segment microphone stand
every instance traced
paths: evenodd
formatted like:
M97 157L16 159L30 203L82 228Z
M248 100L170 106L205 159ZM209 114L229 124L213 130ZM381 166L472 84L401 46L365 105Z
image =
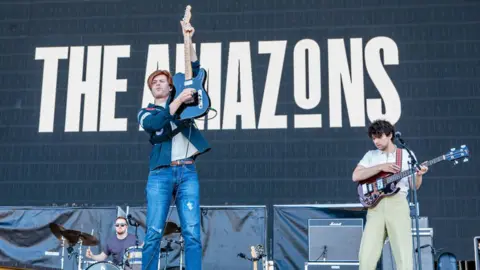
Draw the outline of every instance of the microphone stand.
M135 234L136 240L135 244L136 242L136 247L140 246L139 245L138 234L138 228L139 224L137 223L135 223Z
M140 224L136 222L131 215L130 213L128 216L127 214L127 218L128 222L130 225L135 227L136 246L137 248L139 244L138 237L138 227Z
M421 270L422 268L421 255L421 251L418 250L418 247L420 247L420 239L419 216L418 201L416 185L416 171L417 167L420 171L420 166L409 148L403 139L399 135L397 138L400 143L404 149L408 152L410 159L409 165L409 169L412 173L412 186L413 184L412 190L413 196L412 196L414 207L414 216L415 224L416 230L415 228L415 233L417 244L417 251L416 249L418 259L418 269Z
M135 227L135 239L136 237L135 243L135 247L137 247L137 249L139 245L138 234L138 228L140 224L133 219L130 213L129 215L128 213L127 218L128 222L130 225ZM124 258L124 264L125 266L130 267L130 263L129 263L128 259Z

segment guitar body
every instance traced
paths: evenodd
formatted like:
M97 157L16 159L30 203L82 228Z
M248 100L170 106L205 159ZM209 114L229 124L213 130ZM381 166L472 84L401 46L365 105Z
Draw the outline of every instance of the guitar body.
M382 172L358 183L357 190L360 202L364 207L368 208L372 208L376 206L382 199L386 197L391 196L399 192L400 188L397 186L397 182L393 182L386 185L384 179L394 174Z
M183 90L187 88L193 88L198 92L194 95L195 103L187 104L183 104L177 112L181 119L192 119L201 117L206 115L210 109L211 103L210 98L205 88L205 84L207 76L206 69L200 68L197 76L189 80L185 79L185 73L178 73L173 77L174 85L177 87L183 86L181 89L175 88L176 93L174 98L178 97Z

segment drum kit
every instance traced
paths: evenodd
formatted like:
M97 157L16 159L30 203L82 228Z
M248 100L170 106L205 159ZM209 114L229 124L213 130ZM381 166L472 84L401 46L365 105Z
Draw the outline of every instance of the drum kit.
M64 269L65 257L65 248L67 251L68 259L75 257L76 260L77 270L142 270L142 246L138 246L138 240L137 242L137 246L127 247L124 253L122 265L117 265L109 261L89 261L83 259L82 248L86 246L96 246L101 242L92 234L85 233L80 231L67 229L60 225L51 222L49 225L51 231L61 242L62 251L61 252L61 269ZM171 269L178 269L182 270L184 247L184 242L181 235L181 228L176 224L172 222L167 222L163 236L173 236L178 234L179 240L169 239L161 241L167 244L163 247L161 247L159 257L161 261L164 257L164 266L160 267L160 261L159 263L158 270L162 269L166 270ZM172 243L177 243L180 247L180 268L176 267L172 268L167 266L169 252L173 252ZM136 229L135 234L138 238ZM138 223L134 225L138 227Z

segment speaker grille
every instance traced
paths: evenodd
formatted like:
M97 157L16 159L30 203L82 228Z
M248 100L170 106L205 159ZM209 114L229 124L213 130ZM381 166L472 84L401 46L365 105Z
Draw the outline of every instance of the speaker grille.
M358 262L358 256L363 229L363 219L309 219L308 224L309 254L309 261L313 262L318 261L323 261L330 262L341 261L345 262L349 261L354 262Z

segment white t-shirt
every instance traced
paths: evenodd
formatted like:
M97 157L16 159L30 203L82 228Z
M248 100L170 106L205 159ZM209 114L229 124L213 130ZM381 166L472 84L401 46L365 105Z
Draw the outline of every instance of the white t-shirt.
M396 163L396 147L394 152L389 153L383 151L377 149L368 151L360 161L360 162L357 164L367 168L386 163ZM408 195L409 185L409 181L410 177L404 177L398 182L397 187L400 187L400 191ZM409 166L410 158L408 152L404 149L402 149L402 162L401 171L409 170ZM415 158L416 160L416 155L412 152Z
M173 161L187 158L192 156L198 151L193 144L192 145L186 136L185 136L180 132L179 131L172 139L172 148L171 161ZM175 124L171 121L172 131L176 129L177 128ZM187 152L188 149L188 154Z
M198 151L193 144L192 145L186 136L185 136L180 132L179 131L172 139L172 144L171 161L174 161L183 159L188 158L194 155ZM170 123L173 131L178 127L171 121ZM163 102L165 103L159 105L165 108L166 102ZM187 153L187 149L188 147L188 151Z

